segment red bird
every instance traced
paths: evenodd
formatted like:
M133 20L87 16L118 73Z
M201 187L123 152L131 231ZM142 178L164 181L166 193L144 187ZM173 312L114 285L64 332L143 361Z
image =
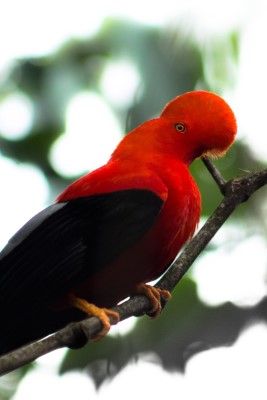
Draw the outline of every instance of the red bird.
M189 172L189 166L193 160L204 155L221 156L232 145L236 132L236 121L233 112L224 100L215 94L203 91L194 91L177 97L166 105L160 117L147 121L125 136L114 151L108 163L71 184L58 198L55 203L35 216L13 236L0 254L0 355L32 341L39 339L63 327L72 321L80 320L89 315L98 315L103 323L103 335L109 328L108 315L118 316L106 309L137 292L148 293L150 298L154 298L152 312L158 313L157 292L145 284L160 276L170 265L183 245L193 234L200 218L201 200L198 188ZM163 295L168 296L168 292L163 291Z

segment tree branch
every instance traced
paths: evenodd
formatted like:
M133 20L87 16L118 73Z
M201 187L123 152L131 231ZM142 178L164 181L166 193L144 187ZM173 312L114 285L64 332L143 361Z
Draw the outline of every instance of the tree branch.
M237 178L226 182L212 165L210 161L204 161L218 185L223 190L224 196L223 200L202 228L188 244L177 260L156 285L156 286L166 290L172 291L190 267L194 261L220 228L233 212L239 204L249 199L251 195L264 185L267 184L267 169L252 174L241 178ZM32 361L39 357L52 351L63 347L78 348L86 344L88 340L92 339L101 328L101 323L96 317L92 317L77 323L70 324L64 328L50 336L40 341L30 344L1 357L0 358L0 375L7 373ZM138 295L119 305L113 308L120 314L120 319L123 320L131 316L142 315L149 311L150 305L148 298L142 295Z

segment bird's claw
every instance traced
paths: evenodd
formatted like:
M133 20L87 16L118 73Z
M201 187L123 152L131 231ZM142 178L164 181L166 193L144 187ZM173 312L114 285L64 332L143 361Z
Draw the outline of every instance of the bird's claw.
M151 304L151 310L146 314L148 315L152 318L156 318L161 312L162 308L161 301L161 297L163 297L165 301L167 301L171 298L171 294L168 290L164 290L147 284L142 283L138 285L137 286L135 292L137 294L142 294L146 295L149 299Z
M92 339L93 341L97 341L103 338L108 332L110 330L111 324L115 324L119 322L120 318L119 313L106 308L101 308L89 302L84 299L79 298L72 294L69 294L68 299L69 303L71 306L80 310L87 314L90 317L95 316L100 320L102 324L102 328ZM112 323L110 320L111 317Z

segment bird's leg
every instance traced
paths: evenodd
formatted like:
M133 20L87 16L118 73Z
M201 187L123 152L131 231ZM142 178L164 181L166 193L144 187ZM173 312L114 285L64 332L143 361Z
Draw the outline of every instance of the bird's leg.
M82 311L89 316L94 316L100 319L102 324L102 328L98 334L92 340L98 340L104 337L108 332L111 326L110 318L114 319L113 324L119 323L120 318L119 313L113 311L106 308L101 308L94 305L85 300L75 296L74 294L70 293L68 296L68 301L69 305Z
M161 302L161 296L163 297L165 301L168 301L171 297L171 295L169 291L158 288L144 283L141 283L136 286L135 290L135 294L143 294L147 296L150 301L151 305L151 309L149 312L149 316L153 318L156 318L160 313L162 309Z

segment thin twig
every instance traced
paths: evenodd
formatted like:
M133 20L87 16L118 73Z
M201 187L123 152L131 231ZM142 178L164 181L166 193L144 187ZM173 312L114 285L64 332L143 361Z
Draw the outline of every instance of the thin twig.
M202 157L202 160L204 164L210 173L217 184L222 194L225 195L225 187L227 182L223 177L220 172L216 167L211 161L208 157Z
M157 284L158 287L171 291L178 283L197 257L224 223L234 211L238 205L245 201L255 192L261 187L267 183L267 168L256 173L224 183L225 196L221 203L199 232L189 243L178 259ZM66 347L75 348L83 346L86 342L96 335L101 328L101 323L96 317L92 317L77 323L73 323L64 328L52 335L40 341L30 344L1 357L0 360L0 376L34 360L42 355L59 348ZM142 295L138 295L120 305L113 308L119 313L122 320L135 315L141 315L149 311L150 304L148 298Z

